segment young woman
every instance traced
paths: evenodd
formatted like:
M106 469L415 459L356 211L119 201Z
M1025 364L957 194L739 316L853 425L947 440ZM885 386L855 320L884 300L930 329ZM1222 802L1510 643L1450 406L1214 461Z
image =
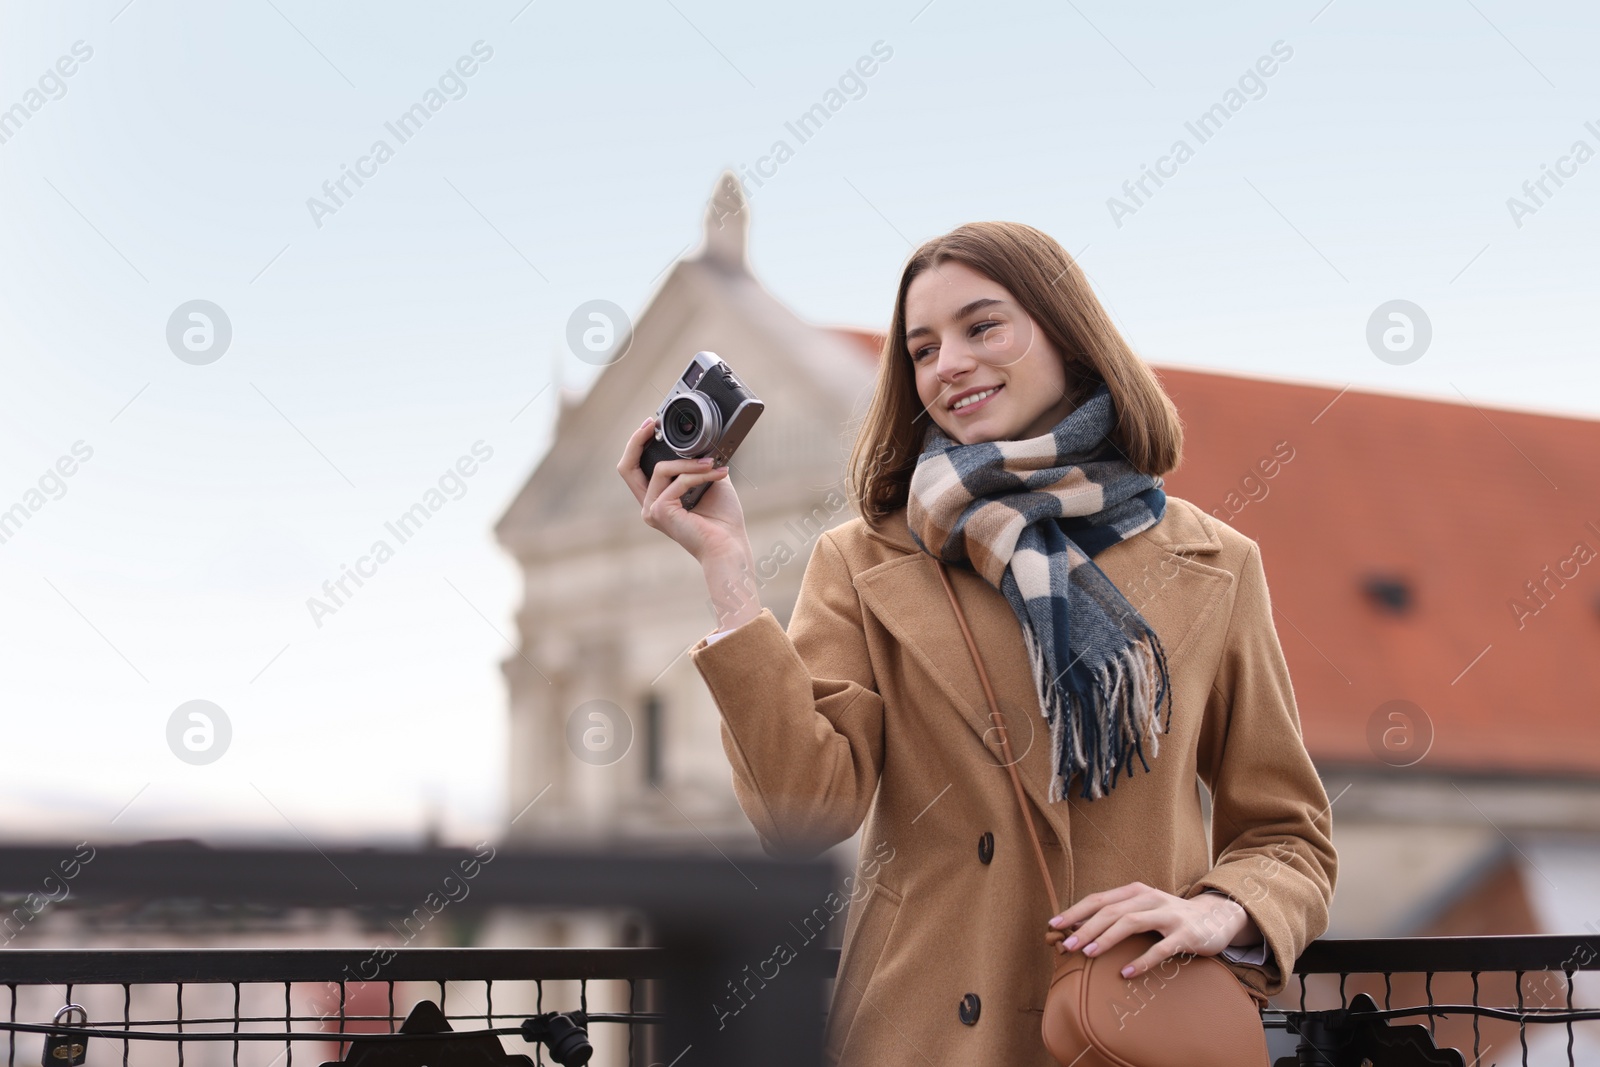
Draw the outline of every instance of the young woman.
M1306 751L1256 542L1160 487L1181 456L1182 424L1154 375L1122 339L1077 266L1053 239L1026 224L969 223L918 248L903 271L870 408L856 438L847 481L857 516L818 537L786 632L755 596L754 557L728 473L690 461L661 462L647 484L637 461L654 428L648 420L629 440L618 468L642 506L643 522L679 542L702 565L721 626L690 651L717 704L737 798L769 853L812 855L863 830L826 1037L830 1063L1053 1065L1039 1028L1055 952L1100 953L1136 931L1160 936L1129 973L1148 992L1132 1008L1160 1012L1159 985L1175 954L1219 955L1260 1002L1283 989L1291 963L1326 927L1337 868L1328 799ZM943 559L991 678L1064 912L1053 917L971 656L938 573ZM693 512L681 508L682 493L714 481ZM1198 784L1210 793L1208 827Z

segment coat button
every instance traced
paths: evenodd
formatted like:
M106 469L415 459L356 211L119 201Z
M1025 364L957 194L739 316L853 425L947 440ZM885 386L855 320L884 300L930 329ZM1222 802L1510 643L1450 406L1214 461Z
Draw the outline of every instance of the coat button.
M980 862L987 865L992 861L994 849L994 840L992 832L983 832L978 841L978 854Z
M981 1011L981 1001L976 993L968 993L962 998L958 1010L958 1014L961 1022L966 1025L971 1026L977 1022Z

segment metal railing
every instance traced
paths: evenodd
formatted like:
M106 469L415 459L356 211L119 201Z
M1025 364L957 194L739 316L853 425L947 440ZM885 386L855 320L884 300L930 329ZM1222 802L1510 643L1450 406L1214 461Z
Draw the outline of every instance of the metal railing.
M7 1043L8 1067L59 1048L67 1054L49 1067L72 1067L74 1040L115 1041L130 1063L235 1062L252 1067L288 1067L296 1045L320 1044L324 1059L441 1063L442 1049L469 1062L521 1063L501 1045L529 1039L537 1063L552 1046L541 1036L572 1021L603 1031L619 1028L637 1053L643 1028L653 1043L644 1062L673 1063L692 1047L695 1063L813 1067L822 1055L822 1003L835 961L819 951L799 951L757 995L726 1005L749 968L833 894L835 873L829 861L788 862L756 857L441 848L420 850L211 848L188 844L0 847L0 892L40 910L161 905L169 929L242 909L341 909L399 921L394 930L426 929L435 914L467 917L496 908L626 913L647 933L652 949L272 949L56 950L16 947L34 920L12 910L0 954L0 987L10 991ZM596 987L620 985L628 989L615 1009L591 1010ZM383 1029L341 1042L340 1009L345 1024ZM76 996L90 1018L53 1016ZM641 1007L636 984L647 978L648 996ZM483 1038L503 1050L487 1061ZM258 1058L253 1051L275 1044L275 1056Z
M671 952L658 948L584 949L396 949L384 957L379 981L349 981L352 949L196 949L17 950L0 953L0 997L4 997L5 1067L35 1063L67 1067L73 1043L97 1066L119 1058L124 1067L264 1067L339 1061L359 1064L361 1048L387 1044L385 1064L414 1053L416 1065L441 1062L444 1053L477 1056L472 1062L582 1063L581 1051L599 1045L630 1065L668 1064L672 1050L653 1036L666 1019L659 1007L661 988L677 971ZM1600 1019L1600 1012L1574 1005L1573 977L1599 967L1592 939L1572 936L1326 940L1313 943L1297 963L1287 1007L1267 1007L1263 1024L1299 1035L1300 1052L1279 1065L1391 1066L1578 1063L1577 1027ZM1547 1029L1564 1038L1535 1053L1528 1041L1530 1027ZM84 1006L88 1018L54 1023L54 1010L73 1002ZM837 967L837 948L811 948L827 973ZM50 1060L45 1041L70 1050L66 1059ZM791 1001L787 1010L807 1016L804 1004Z
M1267 1008L1263 1020L1301 1035L1299 1058L1278 1063L1358 1067L1368 1060L1377 1067L1417 1065L1579 1064L1578 1028L1586 1025L1591 1058L1600 1050L1599 1011L1575 1004L1574 979L1578 973L1600 970L1600 939L1579 935L1508 936L1329 939L1313 942L1295 963L1297 1009Z
M760 961L833 891L834 870L825 862L794 864L763 859L500 851L491 858L450 848L416 852L214 849L174 846L127 846L99 850L71 883L78 903L176 902L403 910L438 889L440 875L476 855L481 864L471 889L447 906L468 911L499 906L625 909L643 916L656 948L74 949L0 948L0 1005L7 1066L72 1067L75 1042L97 1067L114 1051L126 1067L287 1067L337 1061L395 1066L441 1062L443 1051L485 1064L568 1063L582 1037L612 1061L669 1066L693 1047L695 1063L795 1065L820 1063L826 982L836 973L839 951L816 940L784 965L782 978L751 985L750 961ZM1299 1050L1276 1067L1584 1063L1583 1040L1600 1063L1600 1011L1576 1003L1575 978L1600 968L1600 938L1578 935L1326 940L1313 942L1295 963L1290 986L1263 1013L1264 1026L1296 1035ZM0 848L0 892L17 893L63 852L62 848ZM54 1019L58 1008L80 1003L89 1017Z
M362 1048L384 1046L384 1063L413 1056L415 1064L457 1062L516 1064L526 1055L535 1063L584 1063L595 1045L624 1050L628 1065L671 1059L650 1032L664 1017L649 1006L661 996L654 984L679 970L663 949L395 949L383 959L381 980L349 982L350 949L178 949L18 950L0 953L0 1002L6 1067L21 1063L65 1067L74 1059L97 1064L258 1067L359 1060ZM82 1005L86 1018L54 1019L64 1005ZM49 1042L69 1052L53 1059Z

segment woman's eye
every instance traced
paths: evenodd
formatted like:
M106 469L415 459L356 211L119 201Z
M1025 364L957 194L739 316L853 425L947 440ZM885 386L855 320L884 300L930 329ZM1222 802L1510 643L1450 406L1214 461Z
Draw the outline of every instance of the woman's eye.
M975 324L970 328L969 333L986 334L989 328L1003 326L1001 322L993 320L988 320ZM923 357L933 346L928 346L911 353L911 358L914 363L921 362Z

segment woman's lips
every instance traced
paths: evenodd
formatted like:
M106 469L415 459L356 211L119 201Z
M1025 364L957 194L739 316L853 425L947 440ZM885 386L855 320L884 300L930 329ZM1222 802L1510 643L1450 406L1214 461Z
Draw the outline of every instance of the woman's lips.
M967 416L984 408L1003 390L1003 386L997 386L986 398L959 408L950 408L951 413L957 417Z

